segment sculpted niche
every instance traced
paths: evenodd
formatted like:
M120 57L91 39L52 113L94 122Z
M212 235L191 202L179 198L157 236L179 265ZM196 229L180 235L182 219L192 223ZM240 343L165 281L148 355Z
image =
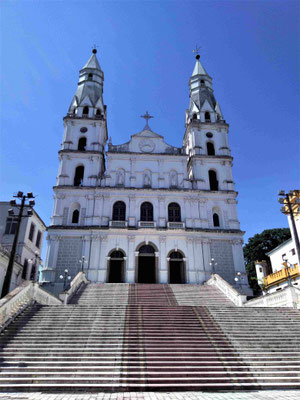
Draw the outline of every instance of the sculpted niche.
M143 179L143 186L146 187L151 187L152 185L151 172L147 170L145 172L144 170Z
M124 186L125 182L125 171L122 169L118 169L116 173L116 186Z
M171 171L169 176L170 180L170 187L177 187L178 185L178 175L176 171Z

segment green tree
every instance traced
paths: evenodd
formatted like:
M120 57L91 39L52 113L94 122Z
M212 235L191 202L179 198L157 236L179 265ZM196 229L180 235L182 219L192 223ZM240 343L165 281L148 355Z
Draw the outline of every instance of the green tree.
M259 234L255 234L253 237L249 238L248 242L243 248L247 274L248 274L249 283L253 290L255 295L256 294L260 293L260 288L257 282L255 267L255 261L259 261L266 260L270 267L270 262L269 258L266 254L282 243L290 238L291 236L289 228L276 228L274 229L265 230Z

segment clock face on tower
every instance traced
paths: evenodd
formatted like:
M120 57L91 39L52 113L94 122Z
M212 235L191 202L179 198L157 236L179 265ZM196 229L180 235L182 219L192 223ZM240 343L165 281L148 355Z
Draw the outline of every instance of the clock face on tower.
M150 153L154 151L155 147L155 145L153 141L149 139L144 139L139 143L139 147L142 152L147 153L145 152L150 152Z

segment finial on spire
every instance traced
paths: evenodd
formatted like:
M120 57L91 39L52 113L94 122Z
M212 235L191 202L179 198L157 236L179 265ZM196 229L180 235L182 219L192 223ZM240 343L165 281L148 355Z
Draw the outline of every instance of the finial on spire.
M196 53L196 59L199 60L200 58L199 51L201 47L202 46L197 46L196 44L196 47L193 51L193 53Z
M144 129L148 129L146 128L150 129L149 125L148 124L148 120L152 118L155 118L149 114L147 110L145 114L140 117L143 118L146 120L146 124L144 128Z
M93 46L92 53L95 54L97 53L97 47L98 47L95 43Z

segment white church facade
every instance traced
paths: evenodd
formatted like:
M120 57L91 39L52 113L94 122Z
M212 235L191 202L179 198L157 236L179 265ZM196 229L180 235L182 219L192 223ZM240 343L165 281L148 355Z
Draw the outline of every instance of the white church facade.
M250 293L245 272L242 244L243 236L237 214L237 197L232 176L232 161L228 141L228 125L223 118L220 107L215 99L212 87L212 80L200 62L200 56L196 56L196 64L189 82L190 94L189 108L186 112L186 126L181 149L167 144L162 136L152 131L148 122L150 117L148 112L143 116L147 123L142 131L132 135L129 141L115 146L108 138L107 125L107 109L103 102L103 87L104 75L96 56L96 49L80 73L78 87L64 122L64 133L62 147L59 153L59 170L55 189L55 198L51 224L48 228L48 243L43 280L50 282L58 288L62 285L59 277L66 268L72 279L82 268L91 282L192 283L202 284L215 272L234 285L237 274L246 293Z

